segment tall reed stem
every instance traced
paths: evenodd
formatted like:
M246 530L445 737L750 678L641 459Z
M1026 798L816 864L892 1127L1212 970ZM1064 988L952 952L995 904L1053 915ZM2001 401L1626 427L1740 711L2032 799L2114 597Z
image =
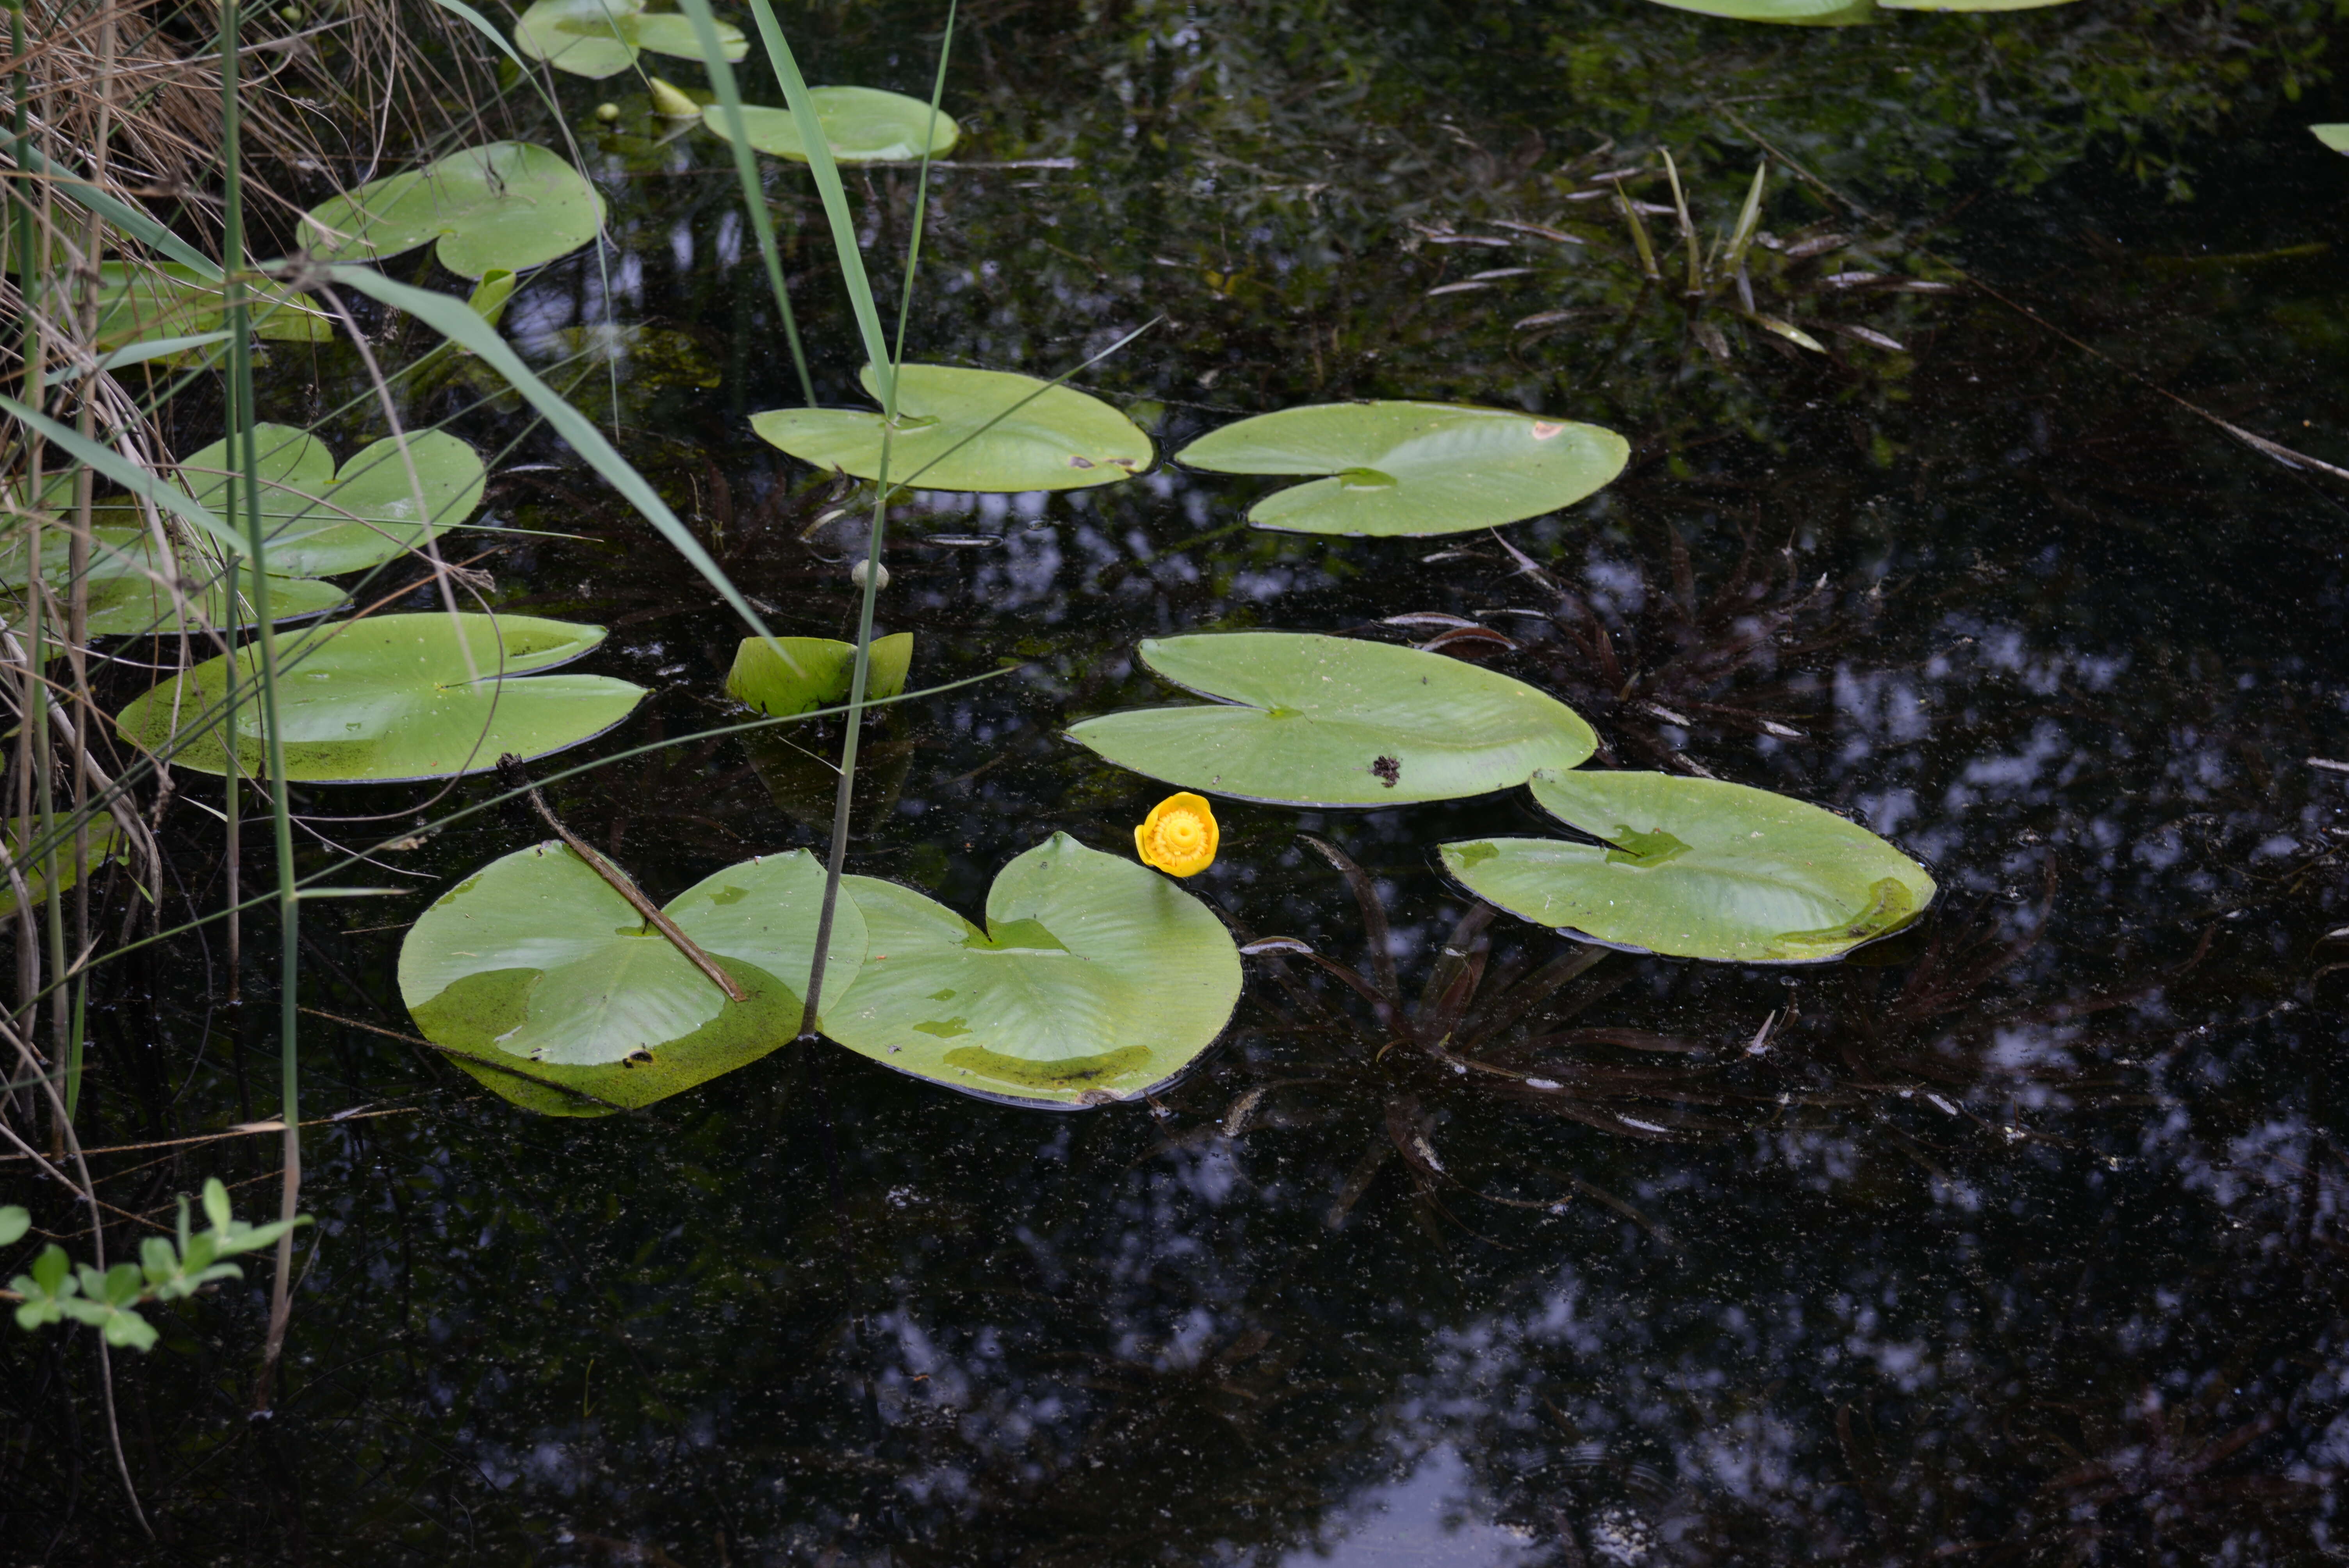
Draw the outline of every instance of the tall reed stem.
M859 745L870 671L870 655L885 531L892 439L897 411L897 369L904 362L904 343L916 273L926 204L930 155L949 60L958 0L951 0L935 78L895 341L886 363L874 367L882 381L884 410L883 440L873 521L869 531L860 611L826 877L800 1033L803 1042L817 1037L823 985L849 837ZM852 291L863 281L861 264L852 275ZM768 24L763 0L757 0L762 28ZM869 285L863 304L870 310Z
M296 1217L301 1175L298 1057L298 904L284 748L278 710L279 667L267 570L267 542L260 509L250 340L243 276L245 264L240 151L240 0L223 0L222 30L224 183L223 222L231 390L232 472L243 471L229 500L243 502L253 583L251 601L261 655L260 701L264 762L271 803L281 937L280 1007L281 1085L284 1157L280 1217L289 1224L277 1245L270 1318L255 1401L256 1410L268 1411L290 1315L293 1220ZM224 748L234 765L239 738L232 729ZM237 613L233 600L226 611L233 628ZM232 681L242 660L231 660Z

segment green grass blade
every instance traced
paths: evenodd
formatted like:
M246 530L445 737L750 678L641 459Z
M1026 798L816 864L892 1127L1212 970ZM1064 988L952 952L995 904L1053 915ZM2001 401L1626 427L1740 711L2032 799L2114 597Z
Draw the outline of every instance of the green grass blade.
M78 459L130 491L182 518L205 531L227 550L242 555L247 549L246 542L232 527L191 497L91 439L5 395L0 395L0 407Z
M397 283L364 267L342 265L328 269L331 280L409 314L475 354L540 412L554 433L573 446L609 485L620 492L718 592L729 605L764 638L773 634L717 562L643 478L584 416L543 382L496 332L463 300Z
M851 300L866 355L881 381L885 417L894 420L896 412L895 367L856 236L854 218L804 79L775 18L770 0L750 0L754 20L800 134L834 240L838 267Z
M781 268L771 216L765 201L758 172L756 154L743 121L739 86L718 35L708 0L679 0L682 8L692 22L706 68L728 123L734 162L770 285L780 309L789 346L807 404L812 407L817 397Z
M58 163L28 144L20 144L16 154L27 171L48 177L57 194L98 215L151 249L196 271L205 281L218 281L223 276L221 265L188 243L145 210L103 191L88 179Z

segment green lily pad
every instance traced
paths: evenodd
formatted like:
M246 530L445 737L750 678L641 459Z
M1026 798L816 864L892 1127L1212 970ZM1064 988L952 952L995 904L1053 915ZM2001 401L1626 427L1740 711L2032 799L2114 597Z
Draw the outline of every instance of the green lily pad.
M725 685L728 695L770 716L788 716L846 702L849 694L855 652L854 644L820 637L777 637L771 648L764 638L743 638ZM912 634L903 633L874 640L870 652L867 698L895 697L905 689L913 645Z
M1130 859L1101 852L1060 833L1006 864L989 892L984 933L950 909L903 886L862 876L844 879L864 917L868 947L857 981L825 1008L824 1032L836 1042L886 1067L979 1097L1042 1108L1073 1108L1135 1098L1175 1078L1212 1045L1230 1018L1243 983L1237 951L1221 921L1195 897Z
M471 447L444 432L429 430L381 438L358 451L337 471L329 449L316 438L294 428L264 423L254 427L263 525L269 542L267 562L274 573L311 578L363 570L386 562L467 519L480 504L485 482L484 466ZM223 518L228 517L229 443L222 439L198 450L181 463L180 483L195 499ZM233 526L244 523L242 497ZM419 490L425 516L418 515Z
M1154 454L1150 438L1114 408L1087 395L1021 375L938 366L905 365L898 369L898 419L889 446L889 480L936 490L1002 492L1072 490L1115 483L1148 469ZM864 479L880 479L884 419L878 413L823 408L792 408L756 413L750 423L761 437L802 460ZM867 393L880 399L875 370L868 364L860 378Z
M1582 500L1616 478L1628 460L1629 445L1619 435L1595 426L1468 406L1388 401L1308 406L1242 420L1197 439L1175 456L1186 466L1227 473L1330 476L1266 497L1247 515L1257 527L1293 531L1354 536L1429 536L1496 526L1551 511Z
M88 864L92 870L110 860L124 858L124 841L118 823L101 808L88 822L84 830ZM79 879L73 836L63 812L56 820L61 837L54 851L58 891L69 890ZM25 819L10 817L5 824L5 848L11 860L22 854L27 842L42 839L38 819L35 819L30 841L24 830ZM37 905L46 902L48 885L41 861L34 860L16 865L32 900ZM13 915L19 908L13 880L0 872L0 917Z
M2334 151L2349 154L2349 123L2329 123L2309 126L2309 129L2327 147Z
M1848 26L1870 22L1877 7L1874 0L1653 0L1658 5L1726 19L1801 26Z
M1539 769L1571 769L1588 758L1597 747L1592 730L1569 707L1521 681L1438 654L1345 638L1280 633L1232 633L1144 640L1137 651L1147 667L1172 683L1218 700L1216 705L1128 711L1084 720L1068 735L1118 765L1190 789L1271 803L1339 807L1390 806L1483 794L1523 783Z
M961 133L956 121L941 110L934 118L928 101L885 90L851 87L823 87L809 90L819 123L836 163L916 162L925 156L942 157L955 146ZM741 112L748 142L758 151L797 161L807 161L806 149L795 119L788 109L746 106ZM721 106L705 106L700 113L705 128L730 142L728 119Z
M301 225L303 240L321 261L357 261L392 256L436 240L439 263L452 272L477 280L494 268L520 272L569 253L596 238L606 212L603 197L561 156L537 144L502 141L462 150L423 168L369 182L355 192L332 198L306 213Z
M225 321L224 284L206 280L179 263L133 266L118 262L101 263L98 299L98 347L107 351L144 340L193 335L221 330ZM247 284L247 304L254 335L267 341L323 342L332 339L332 318L294 290L257 279Z
M223 565L191 550L183 552L173 572L158 564L164 560L147 528L128 524L97 523L91 529L92 545L87 576L88 634L94 637L177 634L181 621L172 593L157 579L177 577L188 626L247 626L256 624L250 575L241 573L235 614L229 613ZM311 618L344 604L348 595L331 583L271 575L271 618L278 623ZM0 614L12 623L19 621L28 559L21 531L0 545ZM66 536L60 529L47 535L42 554L42 574L57 604L62 605L71 583ZM119 502L94 516L122 516L129 510ZM52 622L51 634L62 638L63 623Z
M2074 2L2072 0L1876 0L1883 9L1943 12L2001 12L2044 8Z
M522 616L414 614L332 623L280 640L279 704L288 778L309 782L402 781L481 772L494 768L502 753L533 758L584 742L621 721L646 695L642 687L610 677L588 675L526 676L579 657L604 641L603 628ZM174 765L204 773L224 773L227 765L215 713L229 680L226 659L213 658L141 695L118 716L117 727L127 741L160 752L180 737ZM240 769L256 774L264 769L260 703L246 694L236 707ZM243 682L257 682L260 652L251 645L237 653ZM467 650L480 679L468 675Z
M1537 773L1532 792L1546 810L1604 843L1511 839L1444 844L1440 851L1446 871L1480 897L1524 919L1603 944L1675 956L1742 963L1815 963L1834 959L1915 921L1936 895L1933 878L1885 840L1821 808L1774 793L1725 782L1648 772Z
M805 851L756 859L719 872L665 905L663 912L749 994L735 1003L561 841L550 841L494 861L437 902L407 934L398 969L402 996L421 1032L490 1088L523 1108L556 1115L591 1116L650 1104L758 1059L795 1037L799 1029L824 882L823 866ZM838 901L827 963L827 989L854 985L867 939L856 904Z
M641 50L697 60L702 57L690 18L677 13L644 15L644 0L535 0L516 22L513 36L518 50L528 58L543 59L559 70L590 78L605 78L628 69ZM715 26L726 60L741 61L747 54L747 40L739 28L719 21Z

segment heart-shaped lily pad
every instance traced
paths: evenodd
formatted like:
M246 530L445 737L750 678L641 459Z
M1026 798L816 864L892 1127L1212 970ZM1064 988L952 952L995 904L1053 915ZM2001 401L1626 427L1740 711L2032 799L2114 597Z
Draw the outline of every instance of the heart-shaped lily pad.
M557 840L509 854L481 870L436 903L411 928L401 947L398 975L403 998L421 1032L484 1084L518 1105L554 1115L594 1115L652 1103L763 1057L797 1036L823 887L824 867L805 851L756 859L719 872L669 903L663 912L748 993L742 1002L731 1000L604 879ZM827 988L853 986L866 946L858 906L843 898L837 904L827 963Z
M311 782L401 781L480 772L495 767L502 753L533 758L589 739L625 718L646 694L633 684L591 674L523 676L577 658L603 642L603 628L530 617L415 613L327 624L280 640L279 706L288 778ZM174 765L216 775L227 768L216 712L229 679L227 660L215 657L141 695L117 717L124 738L159 753L179 740ZM261 707L248 684L236 709L240 768L257 775L264 768ZM250 645L236 654L243 682L257 684L260 653Z
M1118 482L1148 469L1154 455L1150 438L1111 406L1084 394L1021 375L940 366L905 365L898 369L898 418L889 447L889 480L936 490L999 492L1073 490ZM823 408L792 408L755 414L751 425L761 437L802 460L864 479L880 480L884 419L879 413ZM862 386L878 400L880 385L870 364L861 375Z
M946 906L895 883L857 876L844 880L864 916L868 947L855 984L825 1006L824 1032L841 1044L886 1067L984 1098L1045 1108L1073 1108L1135 1098L1175 1078L1212 1045L1230 1018L1243 983L1237 951L1221 921L1200 901L1133 861L1092 850L1061 832L1007 864L989 891L984 933Z
M486 473L478 454L456 437L430 430L382 438L356 452L338 470L325 443L297 428L266 423L254 426L261 515L268 543L267 563L274 573L314 578L367 569L398 556L471 516L481 500ZM180 482L196 500L219 515L228 517L229 444L223 439L198 450L181 463ZM231 525L244 525L243 498Z
M149 530L132 524L95 523L87 582L88 632L92 637L177 634L181 623L179 607L163 580L177 580L187 626L239 627L254 624L255 611L250 573L240 573L235 614L229 611L223 564L193 550L184 551L175 568L167 568ZM271 618L280 623L314 617L347 603L345 592L326 583L271 575ZM0 545L0 614L12 623L19 621L28 556L21 531ZM42 574L56 605L63 605L72 584L66 534L59 529L47 534L42 554ZM96 516L121 516L130 509L119 501ZM62 637L61 622L51 628Z
M743 638L726 682L727 694L765 714L778 717L803 713L847 701L855 654L854 644L820 637L777 637L771 648L765 638ZM867 699L893 698L905 689L913 645L912 634L904 633L875 639L870 647Z
M461 150L419 170L380 179L311 209L301 223L303 240L321 261L358 261L395 255L436 239L438 261L450 271L477 280L494 268L521 272L575 251L597 236L606 211L601 194L561 156L537 144L502 141Z
M1813 963L1834 959L1914 921L1935 896L1935 883L1920 866L1868 830L1816 806L1744 785L1652 773L1575 771L1536 775L1532 792L1547 811L1603 842L1504 839L1444 844L1440 850L1445 869L1478 896L1528 921L1604 944L1682 957L1746 963Z
M1593 731L1569 707L1523 682L1439 654L1326 635L1236 632L1143 641L1137 649L1143 663L1165 680L1218 700L1217 705L1130 711L1084 720L1067 733L1112 762L1190 789L1266 802L1307 806L1389 806L1482 794L1523 783L1538 769L1575 768L1596 749Z
M1624 438L1599 427L1482 407L1429 403L1382 401L1300 407L1239 421L1197 439L1175 456L1187 466L1226 473L1330 476L1268 496L1249 510L1249 521L1268 529L1348 536L1427 536L1496 526L1547 512L1582 500L1617 477L1629 457Z
M836 163L914 162L925 156L942 157L954 147L961 132L956 121L941 110L934 118L927 101L885 90L850 87L823 87L809 90L819 122ZM788 109L746 106L741 112L749 142L757 151L802 162L808 160L796 119ZM700 110L705 128L730 141L728 118L721 106L710 105Z
M691 20L681 13L644 14L645 0L535 0L515 23L514 38L519 51L528 58L543 58L559 70L590 78L608 77L629 68L641 50L698 60L701 54ZM738 27L719 21L715 26L726 60L738 63L747 56L747 41Z

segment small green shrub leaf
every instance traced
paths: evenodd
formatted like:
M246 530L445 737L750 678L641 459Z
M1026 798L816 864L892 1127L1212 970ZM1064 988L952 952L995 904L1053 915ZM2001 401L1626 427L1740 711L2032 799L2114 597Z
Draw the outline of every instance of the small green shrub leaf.
M1193 442L1175 456L1187 466L1225 473L1330 476L1269 495L1249 510L1249 521L1267 529L1347 536L1426 536L1497 526L1551 511L1582 500L1612 480L1629 459L1628 442L1599 427L1503 410L1444 404L1385 401L1300 407L1239 421Z
M0 1247L13 1246L29 1232L31 1222L29 1212L18 1205L0 1205Z
M593 870L559 841L548 841L494 861L436 903L407 934L398 961L401 994L421 1032L493 1091L526 1109L559 1115L599 1115L655 1102L765 1056L797 1035L824 882L823 864L804 851L758 859L720 871L668 903L663 911L749 993L734 1003ZM827 990L852 986L865 953L865 926L854 902L839 901L827 964Z
M611 677L588 675L532 675L585 655L604 640L602 628L528 617L416 614L325 624L280 641L280 705L288 778L311 782L400 781L479 772L493 768L504 752L532 758L590 739L626 717L645 695L643 688ZM218 775L226 769L217 712L229 677L228 660L217 656L141 695L117 717L124 738L160 754L177 745L175 765ZM236 710L240 766L255 774L263 769L261 705L248 695ZM260 655L250 645L236 655L242 682L258 683Z
M726 683L727 694L769 716L794 715L847 701L855 653L854 643L819 637L777 637L772 642L752 636L742 640ZM875 639L871 645L867 699L895 697L905 690L913 646L912 634L903 633Z
M1149 438L1114 408L1083 393L1020 375L941 366L905 365L897 372L898 420L889 445L889 482L953 491L1012 492L1091 488L1127 480L1149 469L1154 454ZM823 408L791 408L755 414L751 427L764 439L804 461L864 479L880 480L885 420L880 413ZM880 398L875 371L869 364L860 377L867 393Z
M1186 789L1271 803L1342 807L1389 806L1482 794L1521 784L1540 769L1572 769L1593 754L1596 737L1573 710L1529 685L1443 655L1347 638L1281 633L1231 633L1144 640L1137 652L1160 677L1218 701L1211 705L1123 712L1081 721L1068 735L1113 763Z
M900 162L946 155L959 139L960 127L942 111L934 118L927 101L885 90L849 87L826 87L809 89L817 117L834 160L842 163ZM745 106L740 113L750 144L760 152L801 162L808 160L795 119L790 109ZM722 106L711 105L700 110L704 127L723 139L731 140Z
M1742 963L1812 963L1831 960L1912 923L1935 897L1935 882L1925 871L1883 839L1819 807L1764 790L1721 781L1641 772L1537 773L1532 792L1545 810L1601 843L1508 838L1441 846L1445 870L1478 896L1528 921L1603 944L1675 956Z
M895 883L855 876L843 882L863 914L869 949L861 973L825 1009L825 1033L880 1065L983 1098L1044 1108L1074 1108L1136 1098L1177 1076L1211 1046L1230 1019L1243 983L1237 950L1221 921L1199 900L1131 859L1092 850L1063 833L1006 864L988 894L986 932L943 905Z
M581 174L555 152L532 143L500 141L455 151L423 168L380 179L315 207L303 218L302 237L320 261L343 262L390 257L436 240L438 260L451 272L478 280L495 268L521 272L571 253L595 239L605 219L605 200Z

